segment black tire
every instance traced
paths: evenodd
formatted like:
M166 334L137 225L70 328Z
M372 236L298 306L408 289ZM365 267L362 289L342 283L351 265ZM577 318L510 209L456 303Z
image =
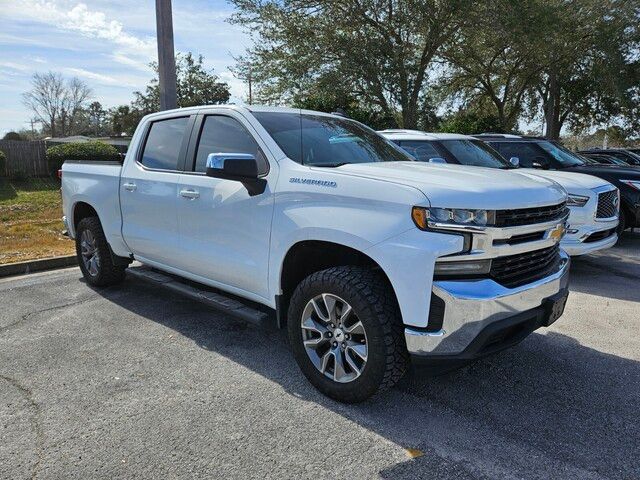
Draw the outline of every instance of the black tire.
M396 300L386 278L379 272L356 266L342 266L331 268L311 274L300 283L292 295L288 312L287 326L289 339L294 356L300 368L309 381L322 393L340 402L349 403L361 402L378 393L394 386L406 372L409 362L409 357L404 337L404 328ZM340 383L326 376L313 364L304 346L301 323L304 309L310 300L324 293L339 296L352 306L354 313L363 325L367 334L368 358L360 376L346 383Z
M116 284L124 280L126 265L114 265L110 248L108 244L99 220L97 217L88 217L83 219L78 223L75 234L76 248L78 263L85 279L91 286L102 287ZM91 236L95 239L95 251L98 257L98 262L95 272L90 272L86 264L82 252L82 238L85 231L89 232Z
M619 216L619 225L618 223L617 232L619 238L623 233L626 228L626 217L625 213L623 209L620 209Z

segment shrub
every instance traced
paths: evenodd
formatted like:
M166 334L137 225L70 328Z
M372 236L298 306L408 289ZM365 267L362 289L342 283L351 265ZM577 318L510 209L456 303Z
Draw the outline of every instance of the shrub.
M4 152L0 150L0 177L5 176L6 170L6 156Z
M20 134L16 132L11 131L6 134L3 139L4 140L20 141L24 140Z
M118 161L120 158L119 154L115 147L100 141L92 141L94 142L60 144L47 149L46 153L49 166L51 171L55 172L61 167L65 160L105 161Z

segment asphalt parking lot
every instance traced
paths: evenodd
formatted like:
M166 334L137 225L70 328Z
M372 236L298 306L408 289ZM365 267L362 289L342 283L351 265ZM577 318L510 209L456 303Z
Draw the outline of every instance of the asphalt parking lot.
M640 478L640 234L628 234L617 248L573 261L571 294L565 315L550 328L533 334L517 347L445 376L433 377L414 371L395 389L359 406L341 405L320 395L306 382L292 359L283 333L270 326L244 323L140 280L127 279L123 285L96 291L85 285L77 268L0 280L0 478L384 478L388 479L421 478Z

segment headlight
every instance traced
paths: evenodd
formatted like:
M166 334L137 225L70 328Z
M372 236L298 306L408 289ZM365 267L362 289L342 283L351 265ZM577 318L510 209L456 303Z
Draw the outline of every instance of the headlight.
M621 182L638 190L640 190L640 180L620 180Z
M430 207L431 208L421 207L413 207L412 212L412 218L417 227L424 230L437 224L468 226L486 226L492 223L495 216L495 211L467 209L457 209Z
M585 196L577 195L569 193L568 196L567 206L582 207L589 201L589 197Z

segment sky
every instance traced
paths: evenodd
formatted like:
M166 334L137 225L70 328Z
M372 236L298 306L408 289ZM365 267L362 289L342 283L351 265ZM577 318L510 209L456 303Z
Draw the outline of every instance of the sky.
M154 74L147 64L157 59L155 0L0 0L0 138L8 131L30 128L29 120L34 116L22 103L22 93L29 91L31 78L35 72L59 71L66 77L78 77L88 84L93 91L93 100L100 101L105 108L128 103L133 99L132 91L143 90ZM250 44L250 37L238 27L225 21L233 12L233 7L223 0L173 0L174 38L176 52L191 52L204 55L205 67L212 68L230 87L233 101L246 99L247 89L244 83L233 77L228 68L235 63L233 57L242 54Z

